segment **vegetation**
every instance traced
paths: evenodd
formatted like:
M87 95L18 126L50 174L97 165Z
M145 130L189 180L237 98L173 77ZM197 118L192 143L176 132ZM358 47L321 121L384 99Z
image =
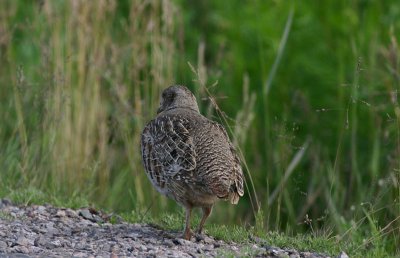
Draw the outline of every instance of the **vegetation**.
M160 91L167 86L175 83L188 85L198 97L203 114L224 124L241 153L247 180L247 194L236 207L223 203L217 204L207 230L216 235L223 234L223 226L230 230L236 225L245 226L242 230L256 234L278 244L291 243L285 236L301 234L334 241L335 245L352 254L395 255L400 253L400 110L398 97L400 84L400 51L398 46L400 25L400 5L397 0L377 1L365 0L343 1L331 0L315 1L187 1L177 0L147 1L141 0L45 1L3 0L0 5L0 197L8 197L21 202L45 202L74 207L89 204L123 213L146 210L156 218L168 211L176 216L177 205L154 191L142 170L139 146L140 133L145 123L155 115Z

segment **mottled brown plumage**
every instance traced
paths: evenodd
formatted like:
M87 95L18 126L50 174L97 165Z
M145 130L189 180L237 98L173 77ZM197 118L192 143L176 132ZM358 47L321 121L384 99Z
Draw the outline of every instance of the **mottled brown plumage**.
M203 216L198 229L200 234L207 218L210 214L213 205L217 199L229 200L233 204L237 204L240 196L243 196L243 174L238 157L223 126L202 116L199 111L194 95L185 86L171 86L163 92L157 117L148 123L142 132L141 147L143 162L146 173L154 187L161 193L173 199L186 209L186 225L183 238L190 239L191 234L190 225L191 208L198 207L203 208Z

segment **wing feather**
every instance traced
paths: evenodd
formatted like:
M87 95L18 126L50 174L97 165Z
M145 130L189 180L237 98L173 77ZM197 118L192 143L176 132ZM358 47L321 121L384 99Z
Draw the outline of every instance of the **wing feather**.
M166 115L152 120L143 130L141 141L141 148L144 166L147 174L152 183L160 192L165 193L164 185L167 180L182 171L193 171L196 167L196 154L192 138L190 135L188 128L188 123L185 119L178 116Z
M230 151L234 159L234 167L232 177L232 182L230 190L231 194L229 198L230 198L232 203L236 204L238 202L239 198L239 197L244 195L243 180L243 173L240 160L234 146L230 140L228 135L224 127L220 124L216 122L214 122L214 123L224 135L226 140L229 144Z

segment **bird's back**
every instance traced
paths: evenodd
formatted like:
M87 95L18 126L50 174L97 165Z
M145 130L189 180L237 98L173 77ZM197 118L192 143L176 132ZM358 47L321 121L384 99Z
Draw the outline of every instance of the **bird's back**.
M161 192L181 203L189 202L195 206L201 206L213 203L217 198L228 199L233 203L237 203L239 196L243 196L243 176L239 160L233 147L223 127L217 123L210 120L198 113L190 110L177 108L170 110L159 115L147 125L143 132L142 141L142 155L147 174L155 187Z
M203 117L203 125L196 128L192 132L197 155L196 164L196 172L197 180L204 183L208 191L212 191L218 198L228 199L232 193L236 192L242 188L242 172L239 161L237 157L234 149L223 127L219 124Z

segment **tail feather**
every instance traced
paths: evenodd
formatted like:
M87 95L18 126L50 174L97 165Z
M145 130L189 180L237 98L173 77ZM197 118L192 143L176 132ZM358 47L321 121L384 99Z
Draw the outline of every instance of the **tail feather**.
M228 200L233 204L237 204L240 198L240 197L244 195L243 189L242 187L238 187L237 182L235 182L231 185L228 197Z
M231 193L230 193L228 198L231 204L236 204L234 205L238 204L240 196L237 192L233 192Z

